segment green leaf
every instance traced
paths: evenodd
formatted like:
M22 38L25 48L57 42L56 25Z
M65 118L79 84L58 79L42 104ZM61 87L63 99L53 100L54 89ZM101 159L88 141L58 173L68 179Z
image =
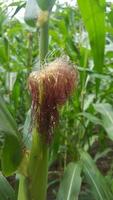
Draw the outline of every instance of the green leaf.
M54 163L56 159L57 161L58 152L60 147L60 143L61 135L58 130L55 130L53 143L52 144L50 148L49 163L48 164L49 168L53 163L53 161Z
M0 174L0 200L16 200L15 193L13 189L6 179L2 174L1 172Z
M17 135L17 131L18 133L15 121L8 110L2 98L1 97L0 95L0 132L7 132L5 133L10 132L12 134Z
M112 27L113 27L113 10L111 10L108 14L109 21Z
M84 112L83 112L80 114L89 120L89 121L95 124L97 124L101 125L102 124L101 120L97 117L90 113Z
M3 63L7 62L7 57L5 51L5 46L2 44L0 44L0 62Z
M3 28L4 23L7 19L8 17L6 12L5 9L3 13L2 6L0 4L0 33Z
M40 11L47 11L49 12L52 8L56 0L28 0L26 5L24 18L26 22L29 26L36 27L36 26L38 23L38 18L42 18L43 19L44 16L44 20L45 22L45 14L42 12ZM41 17L38 16L42 15L41 16ZM42 20L40 20L42 21L44 21Z
M92 105L93 99L94 101L95 95L94 94L89 94L89 96L88 94L84 100L84 104L83 109L85 112L89 107L91 103Z
M95 162L99 159L108 155L108 153L112 152L112 149L110 148L105 149L103 152L100 152L96 153L94 160Z
M38 16L39 8L37 3L36 0L28 0L25 8L25 12L24 19L27 24L32 27L36 27L36 24Z
M39 6L42 10L51 10L53 6L54 5L56 0L36 0Z
M25 8L25 3L21 3L23 4L18 5L13 15L12 14L12 19L24 6ZM16 6L16 1L15 4ZM18 2L17 1L17 3L18 3Z
M101 123L104 128L106 131L109 137L109 138L113 140L113 108L110 104L106 103L96 103L98 104L93 104L95 110L101 114L102 119L102 123Z
M83 18L86 29L88 31L90 43L92 50L94 61L95 67L98 72L101 72L104 62L104 56L105 38L105 0L85 0L85 2L82 0L78 0L78 4L81 12L81 14Z
M32 133L31 135L31 130L32 130L30 126L31 126L31 120L32 122L31 115L31 109L30 109L27 114L23 129L23 142L25 146L29 149L31 149L32 139L31 137Z
M93 196L94 196L96 200L111 200L113 199L113 195L110 190L109 187L109 186L106 182L105 178L101 174L97 168L94 162L88 153L84 152L81 152L81 160L83 164L83 171L86 177L86 178L92 189L91 192L92 190Z
M0 151L1 161L1 165L3 173L8 176L9 175L13 173L18 167L21 161L22 157L22 150L21 139L17 129L15 121L11 115L1 97L0 98L0 136L2 139L2 143Z
M70 163L67 167L67 168L64 174L63 179L61 182L60 187L58 194L57 200L78 200L78 196L80 191L81 183L81 167L80 163Z
M1 165L3 174L7 176L11 175L18 167L21 161L22 157L21 145L17 137L13 135L7 133L5 136L5 139L2 152Z

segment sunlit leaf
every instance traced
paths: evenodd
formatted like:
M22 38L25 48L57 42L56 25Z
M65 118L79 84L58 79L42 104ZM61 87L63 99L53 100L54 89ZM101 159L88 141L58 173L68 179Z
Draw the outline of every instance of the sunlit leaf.
M84 111L88 109L90 105L93 101L95 97L95 95L93 94L89 94L89 96L88 94L84 100L84 105L83 109Z
M110 104L106 103L96 103L98 104L94 104L94 106L95 110L101 114L102 121L102 125L105 129L109 137L109 138L113 140L113 108Z
M81 12L81 14L83 18L86 29L88 31L90 43L92 50L94 61L95 67L98 72L101 72L103 66L104 60L104 55L105 37L105 0L84 0L86 1L81 0L77 0L78 2L79 7Z
M14 17L24 6L25 8L25 3L20 4L20 2L16 9L13 15L11 16Z
M89 121L95 124L100 124L101 126L102 123L100 119L94 115L90 113L84 112L80 114L89 120Z
M39 6L42 10L48 10L49 9L50 11L53 6L56 0L36 0Z
M57 200L78 200L78 196L80 191L81 183L81 167L80 163L70 163L67 167L67 168L64 174L63 179L61 182L60 187L58 194Z
M24 17L25 21L28 25L32 27L36 27L36 26L38 15L39 10L38 5L36 1L37 0L28 0L26 4L25 10L25 14Z
M112 200L113 196L113 195L110 190L109 186L106 182L104 176L103 177L97 168L94 162L88 153L85 152L81 152L81 160L83 164L83 171L89 184L90 184L92 193L96 200Z
M112 27L113 27L113 10L111 10L108 15L108 17Z

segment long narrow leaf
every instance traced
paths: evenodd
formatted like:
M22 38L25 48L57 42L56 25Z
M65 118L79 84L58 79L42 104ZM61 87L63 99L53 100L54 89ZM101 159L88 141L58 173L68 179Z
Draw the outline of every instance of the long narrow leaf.
M86 1L81 0L77 0L78 2L79 7L81 12L82 18L83 16L84 23L89 35L90 45L91 45L94 61L95 67L98 72L101 72L103 66L104 60L104 56L105 38L105 0L84 0Z
M83 163L83 171L85 175L87 180L89 183L92 189L93 190L91 190L96 200L111 200L113 199L113 195L110 190L109 187L106 182L104 177L101 174L97 168L94 162L88 153L84 152L82 152L81 155L81 160Z
M2 174L1 172L0 174L0 200L16 200L15 193L13 189L6 179Z
M17 135L17 129L15 121L8 110L2 98L1 97L0 95L0 132L3 132L1 131L5 132L9 132L13 134Z
M25 11L24 19L27 24L32 27L36 27L37 19L39 14L39 10L38 5L36 0L28 0L26 4Z
M13 173L18 167L22 158L22 152L21 139L17 129L15 120L13 118L7 108L1 97L0 98L0 139L1 143L0 148L0 153L1 165L2 171L5 175L9 175Z
M42 10L51 10L53 6L54 5L56 0L37 0L37 2L39 6Z
M100 113L102 118L102 125L105 129L108 134L109 138L113 140L113 108L110 104L106 103L97 103L99 104L95 104L93 105L96 111Z
M61 181L60 188L58 194L57 200L78 200L78 196L80 191L81 183L81 167L80 163L70 163L67 167L67 168L64 174L63 180Z

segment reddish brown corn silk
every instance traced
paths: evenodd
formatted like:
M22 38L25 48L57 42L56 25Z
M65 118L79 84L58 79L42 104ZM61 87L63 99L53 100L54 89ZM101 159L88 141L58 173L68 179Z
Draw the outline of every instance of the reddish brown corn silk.
M74 67L66 61L65 61L61 58L57 59L49 64L45 66L45 68L40 71L36 71L31 73L29 77L28 84L29 82L29 89L31 93L32 97L32 108L33 120L38 129L38 130L41 135L42 133L45 138L47 143L50 143L52 137L53 129L55 125L58 121L58 106L64 104L70 95L73 91L76 85L77 79L77 73Z

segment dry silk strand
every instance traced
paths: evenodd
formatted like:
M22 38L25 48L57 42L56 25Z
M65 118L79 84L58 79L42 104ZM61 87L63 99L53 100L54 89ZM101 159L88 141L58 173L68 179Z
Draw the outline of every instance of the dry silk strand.
M74 66L67 61L61 58L59 58L45 66L44 67L41 71L36 71L31 73L28 80L29 88L30 91L32 96L32 109L33 121L37 127L39 132L39 133L43 135L46 141L46 143L50 143L52 138L53 129L58 121L59 117L58 110L58 106L60 106L64 104L73 91L76 86L77 82L77 72Z

